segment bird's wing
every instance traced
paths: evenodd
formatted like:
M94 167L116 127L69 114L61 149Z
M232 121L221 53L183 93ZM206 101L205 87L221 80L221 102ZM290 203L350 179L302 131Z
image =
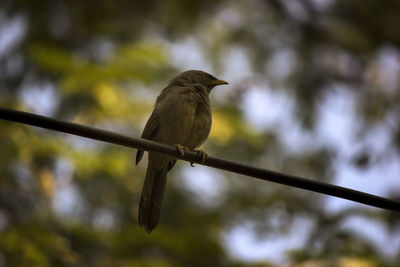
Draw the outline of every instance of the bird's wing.
M161 142L167 144L180 144L187 147L186 141L188 140L195 118L198 101L193 88L180 86L179 86L169 88L169 91L159 103L160 119L160 134Z
M158 111L155 109L151 115L145 126L145 127L141 136L141 138L152 140L156 134L159 128L159 124L160 124L158 115ZM143 156L144 151L142 150L138 150L136 156L136 164L138 164Z
M170 171L174 166L177 161L176 159L172 159L174 160L170 160L168 163L167 167L167 171Z

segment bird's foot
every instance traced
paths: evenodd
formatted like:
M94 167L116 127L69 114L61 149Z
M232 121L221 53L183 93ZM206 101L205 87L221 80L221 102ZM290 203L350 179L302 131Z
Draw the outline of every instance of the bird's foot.
M207 160L205 159L208 159L208 154L202 150L198 149L194 150L194 152L195 152L201 156L202 158L201 164L205 164L203 163ZM192 162L190 162L191 167L194 167L194 163Z
M176 144L175 146L178 151L180 155L180 156L184 156L184 151L190 151L190 149L186 147L179 144Z

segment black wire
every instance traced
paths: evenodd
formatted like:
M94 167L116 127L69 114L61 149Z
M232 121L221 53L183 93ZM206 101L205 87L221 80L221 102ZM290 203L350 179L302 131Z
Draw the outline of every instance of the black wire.
M185 152L185 156L180 155L175 147L143 139L130 137L113 132L90 127L74 123L62 121L31 113L15 110L0 107L0 119L8 120L39 127L71 134L106 142L147 151L151 151L158 152L173 156L182 160L189 161L201 164L202 158L196 152ZM272 182L299 188L345 199L350 200L372 206L395 211L400 211L400 203L390 199L327 183L305 178L281 173L260 168L253 167L219 158L209 157L203 164L204 165Z

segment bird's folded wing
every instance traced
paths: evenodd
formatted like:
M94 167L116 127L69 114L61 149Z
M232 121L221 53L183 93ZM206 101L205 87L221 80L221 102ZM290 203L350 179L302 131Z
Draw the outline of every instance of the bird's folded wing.
M146 124L142 134L141 137L142 138L150 140L154 140L153 139L156 134L160 124L159 119L158 112L159 111L155 109L151 115L149 119ZM144 151L142 150L138 150L136 156L136 164L138 164L143 156Z

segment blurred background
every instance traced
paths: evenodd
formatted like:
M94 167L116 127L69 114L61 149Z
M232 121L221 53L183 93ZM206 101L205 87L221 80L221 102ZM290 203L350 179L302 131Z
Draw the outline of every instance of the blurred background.
M136 137L140 135L158 94L171 78L184 70L201 69L230 82L230 86L218 87L212 92L213 126L210 137L202 148L211 155L247 164L324 181L400 200L400 89L400 2L393 0L278 0L132 1L2 0L0 4L0 105L109 130ZM400 215L396 213L197 165L193 168L182 161L170 172L160 225L149 235L137 224L137 208L147 162L134 166L135 150L10 122L0 120L0 266L363 266L400 266Z

